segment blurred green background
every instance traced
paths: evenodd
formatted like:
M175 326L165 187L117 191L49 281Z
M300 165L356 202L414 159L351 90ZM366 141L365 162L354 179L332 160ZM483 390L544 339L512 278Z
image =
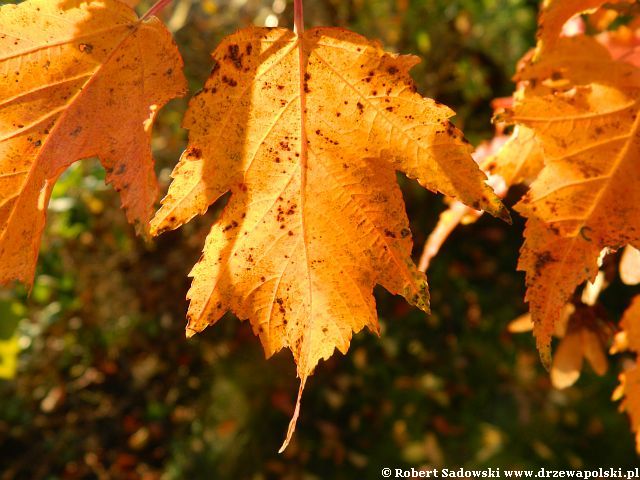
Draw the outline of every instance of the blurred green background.
M117 195L104 185L104 173L95 160L73 166L55 187L33 292L28 299L24 289L0 291L0 393L0 479L378 479L382 467L545 467L550 468L629 467L638 464L626 418L609 399L616 382L617 364L601 379L587 370L574 388L554 391L537 357L532 336L507 334L505 325L525 311L523 276L515 271L523 224L517 215L511 227L489 217L456 231L429 270L433 314L428 317L380 289L377 293L382 338L364 332L355 336L348 356L337 355L320 365L305 391L302 413L293 443L282 456L276 453L284 435L298 387L291 355L284 351L268 362L248 325L230 316L190 341L184 339L187 273L199 256L208 229L220 208L149 244L135 237L120 208ZM515 61L534 44L537 0L318 0L305 2L307 25L340 25L381 41L389 51L418 54L424 61L413 72L421 92L456 109L458 124L474 144L492 137L490 101L511 94ZM192 94L200 88L210 71L209 53L222 37L247 24L291 26L293 5L283 0L178 0L163 13L184 57ZM179 125L187 100L175 101L163 110L155 130L154 148L163 189L187 139ZM444 201L401 178L414 237L416 258L444 206ZM614 300L630 293L616 284L605 293ZM623 305L609 301L612 319ZM139 9L142 13L152 2L142 1Z

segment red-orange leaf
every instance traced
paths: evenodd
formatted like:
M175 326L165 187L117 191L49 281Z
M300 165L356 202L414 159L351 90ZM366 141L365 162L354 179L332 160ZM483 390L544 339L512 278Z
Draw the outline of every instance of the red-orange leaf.
M61 173L76 160L98 156L107 171L107 179L119 191L129 220L145 230L158 194L150 147L151 128L158 109L171 99L184 93L186 86L182 73L182 61L170 34L156 18L141 22L129 7L116 0L105 0L84 2L65 0L29 0L18 5L7 5L0 8L0 284L16 279L28 283L32 281L48 202L52 187Z

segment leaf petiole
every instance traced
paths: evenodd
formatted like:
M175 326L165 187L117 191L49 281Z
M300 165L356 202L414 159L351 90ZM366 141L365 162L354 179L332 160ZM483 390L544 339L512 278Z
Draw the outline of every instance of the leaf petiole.
M142 20L145 20L153 16L155 16L159 14L164 8L170 4L174 0L159 0L143 15Z
M303 0L294 0L294 23L295 31L298 35L302 35L304 32L304 17Z

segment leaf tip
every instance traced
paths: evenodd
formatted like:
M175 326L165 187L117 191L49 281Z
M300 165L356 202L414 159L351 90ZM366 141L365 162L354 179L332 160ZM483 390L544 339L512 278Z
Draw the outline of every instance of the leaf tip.
M185 335L187 339L190 339L195 336L198 332L194 329L188 326L187 326L185 330Z
M292 438L295 431L296 426L300 411L301 401L303 390L304 390L307 378L308 378L306 374L301 375L301 380L295 408L294 412L289 424L287 431L286 437L283 443L278 452L279 454L283 453L288 446Z
M499 219L504 221L511 226L512 222L512 218L508 208L504 204L499 198L492 190L488 199L488 205L483 205L484 211ZM472 206L480 211L483 208L478 208L474 205Z
M510 225L514 224L510 213L508 209L502 202L498 211L498 216L496 217Z
M551 371L552 359L550 341L542 343L543 342L538 342L537 348L538 346L539 356L542 364L546 371Z
M168 231L172 230L172 228L166 225L163 219L158 216L159 211L152 219L149 224L147 229L148 233L152 238L157 237Z

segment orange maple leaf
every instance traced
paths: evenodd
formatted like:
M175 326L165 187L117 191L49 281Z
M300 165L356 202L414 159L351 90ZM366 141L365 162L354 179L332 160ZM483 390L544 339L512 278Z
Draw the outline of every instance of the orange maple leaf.
M418 58L385 53L378 43L338 28L312 29L299 36L287 30L248 28L226 38L213 54L214 70L203 91L192 100L184 124L190 131L190 144L172 175L174 180L151 226L154 233L176 228L203 212L225 192L233 192L227 207L209 234L201 261L193 268L187 331L190 336L216 322L229 309L241 319L249 319L268 357L285 347L291 348L301 380L300 394L318 361L330 357L336 348L345 354L353 334L366 326L376 333L379 329L372 289L377 283L422 309L428 310L427 282L411 260L411 233L394 172L399 169L429 188L506 218L506 211L473 161L461 133L448 121L453 111L417 94L408 72ZM299 410L300 395L285 444L291 436Z
M551 334L562 309L580 283L594 278L598 270L598 257L604 248L618 249L626 244L640 244L640 166L637 161L639 149L640 70L631 64L613 60L608 52L592 38L581 36L561 39L555 50L521 72L521 79L531 84L517 99L513 120L532 129L543 149L545 166L525 197L515 208L528 219L519 268L526 271L529 301L539 348L544 362L549 363Z
M120 193L129 221L138 223L141 230L146 230L158 192L150 148L151 128L158 109L171 99L184 93L187 85L182 74L182 61L169 32L156 18L141 21L129 7L118 1L29 0L18 5L7 5L0 8L0 284L16 279L29 284L33 278L45 216L45 212L53 185L64 170L76 160L98 156L107 171L107 179Z

